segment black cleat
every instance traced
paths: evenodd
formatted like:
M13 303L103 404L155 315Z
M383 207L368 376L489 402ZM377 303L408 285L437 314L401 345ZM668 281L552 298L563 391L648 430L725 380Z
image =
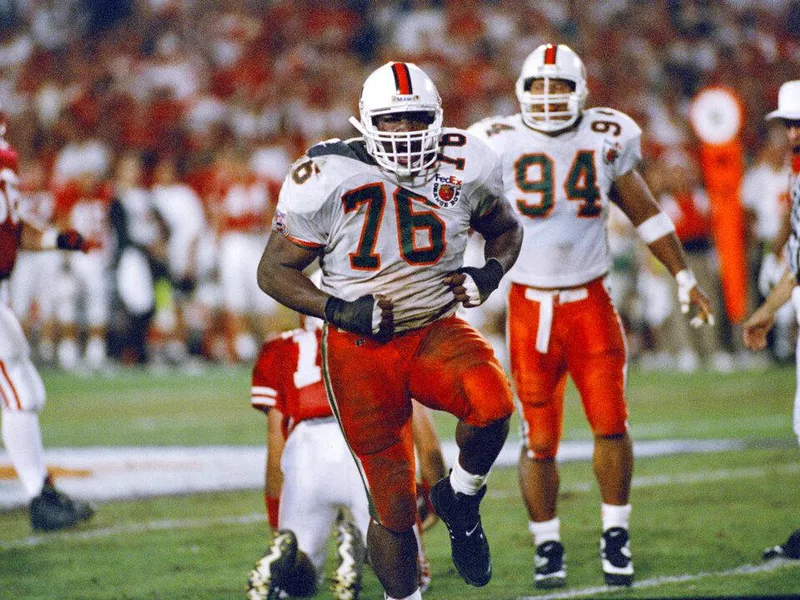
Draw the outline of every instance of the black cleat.
M566 582L566 568L564 560L564 546L558 541L549 541L541 544L537 547L534 559L535 570L534 571L534 584L536 588L545 589L555 588L564 586Z
M337 527L337 547L338 565L333 577L332 590L335 600L357 600L362 587L362 576L363 566L367 557L367 551L362 534L358 527L350 521L342 520Z
M767 560L775 558L782 558L794 560L800 560L800 529L799 529L792 533L785 544L781 545L777 545L766 549L763 554L764 559Z
M56 489L49 476L45 480L41 493L30 501L30 516L32 528L37 531L53 531L72 527L79 523L88 519L94 514L93 508L87 503L70 498L67 494Z
M436 512L449 531L451 542L452 560L462 578L470 585L479 587L488 584L492 575L492 566L489 545L482 527L479 511L479 505L486 492L485 484L476 495L472 496L454 492L448 477L444 477L431 488L430 498Z
M291 530L279 530L273 539L266 553L256 564L249 574L247 599L252 600L275 600L288 596L283 589L287 579L295 568L298 550L296 535Z
M629 535L627 529L619 527L613 527L604 532L600 541L602 566L606 585L613 586L630 586L633 581L634 572L629 545Z

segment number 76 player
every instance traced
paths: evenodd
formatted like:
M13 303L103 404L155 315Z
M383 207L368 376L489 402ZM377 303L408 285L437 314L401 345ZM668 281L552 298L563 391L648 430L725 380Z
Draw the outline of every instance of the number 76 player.
M411 397L432 409L448 411L459 419L456 431L459 454L450 476L440 479L431 489L431 503L450 533L452 558L463 579L471 585L486 586L492 575L491 555L479 513L488 474L506 439L513 404L509 383L487 340L455 314L458 305L477 306L487 299L515 260L521 244L522 229L502 191L499 161L484 143L463 131L443 127L441 100L432 79L412 63L392 62L378 68L364 83L360 103L360 121L353 120L364 137L345 141L334 140L314 146L293 167L282 188L273 230L258 268L260 288L291 309L327 320L322 342L324 374L329 400L362 474L372 511L367 537L370 561L389 599L421 600L417 576L416 505ZM485 237L485 266L478 268L462 266L470 226ZM302 270L318 257L322 268L321 289L303 275Z

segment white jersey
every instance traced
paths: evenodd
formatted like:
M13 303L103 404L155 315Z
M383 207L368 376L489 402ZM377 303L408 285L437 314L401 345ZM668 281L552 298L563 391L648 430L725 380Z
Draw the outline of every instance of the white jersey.
M462 266L470 224L489 212L502 192L502 175L498 159L485 144L462 130L445 128L441 140L441 154L435 166L416 178L400 179L393 173L380 169L366 151L362 139L328 141L313 147L293 165L282 187L273 227L296 244L321 250L322 290L351 302L365 294L385 295L393 301L395 331L402 331L420 327L455 312L456 305L452 292L443 283L444 277Z
M791 206L791 233L788 242L787 252L789 261L789 266L797 281L800 282L800 174L793 174L792 177L790 190Z
M550 288L578 286L609 272L611 259L607 233L609 210L609 191L615 179L633 170L641 158L640 140L641 130L633 120L621 112L606 108L593 108L584 111L581 119L574 128L553 137L526 127L519 115L486 119L471 126L468 130L484 139L501 158L505 194L525 227L521 255L509 273L511 281L535 287Z

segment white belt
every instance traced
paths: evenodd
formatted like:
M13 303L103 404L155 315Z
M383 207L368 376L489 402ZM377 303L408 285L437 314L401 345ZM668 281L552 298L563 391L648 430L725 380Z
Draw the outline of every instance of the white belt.
M539 309L539 321L536 342L536 350L541 354L547 353L551 333L553 314L554 298L561 304L578 301L588 298L588 289L584 287L560 290L542 290L531 288L526 288L525 293L526 299L538 302L540 306Z

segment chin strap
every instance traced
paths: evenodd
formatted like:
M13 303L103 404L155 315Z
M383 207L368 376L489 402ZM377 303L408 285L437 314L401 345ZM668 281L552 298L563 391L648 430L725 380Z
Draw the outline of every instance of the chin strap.
M362 135L366 135L366 131L365 129L359 120L352 116L350 118L349 116L349 121Z

